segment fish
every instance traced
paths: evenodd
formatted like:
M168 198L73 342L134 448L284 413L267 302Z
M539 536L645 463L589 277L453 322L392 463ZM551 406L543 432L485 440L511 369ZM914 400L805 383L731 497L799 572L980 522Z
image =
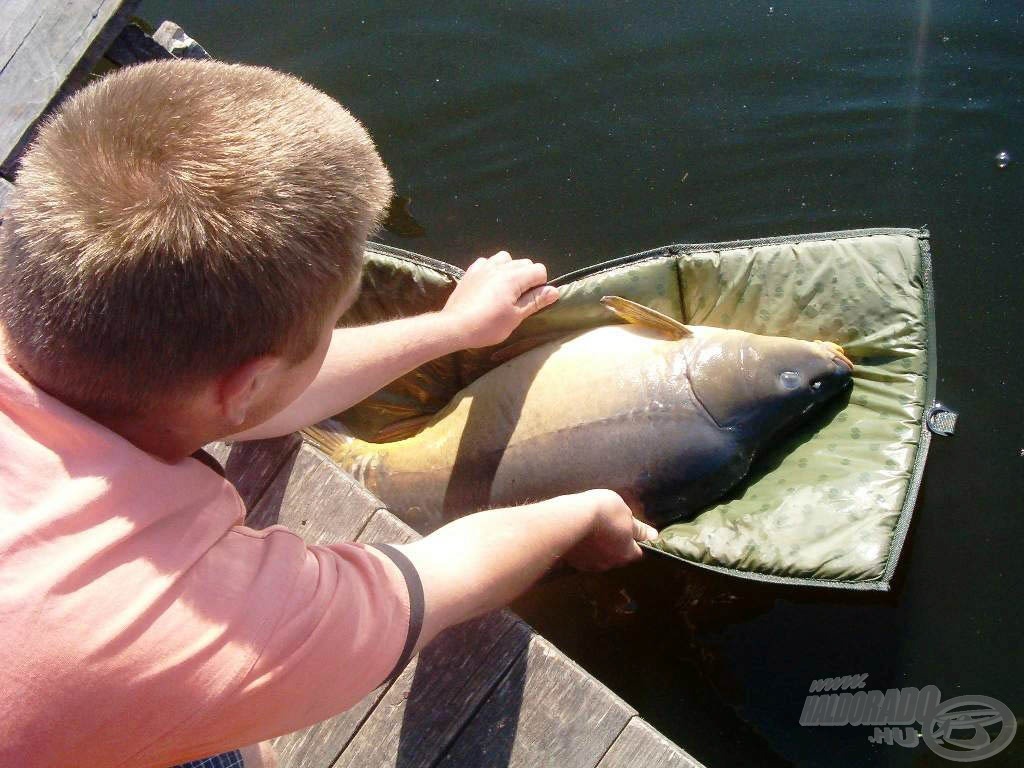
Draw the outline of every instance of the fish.
M623 321L578 332L523 351L465 386L440 412L403 421L377 435L378 443L355 438L335 419L304 430L306 438L376 495L402 520L424 534L455 518L484 508L505 507L594 488L613 488L641 509L644 520L658 527L693 515L722 497L746 475L755 457L784 432L803 422L851 385L854 365L837 343L760 335L739 330L686 324L626 298L609 296L600 300Z

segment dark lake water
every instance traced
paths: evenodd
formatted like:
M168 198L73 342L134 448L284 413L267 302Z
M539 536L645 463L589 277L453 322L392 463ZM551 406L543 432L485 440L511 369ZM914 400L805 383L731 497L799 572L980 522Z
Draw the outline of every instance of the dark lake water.
M868 688L937 685L945 698L969 693L996 697L1024 717L1023 610L1024 543L1024 276L1024 6L1017 2L725 2L511 3L217 2L145 0L141 12L148 20L175 19L219 58L267 65L297 74L340 99L367 125L426 236L388 242L461 265L502 248L546 262L552 275L653 246L861 227L929 225L933 239L939 349L938 396L962 414L956 437L933 442L913 529L892 594L867 596L755 585L655 560L599 577L570 577L541 587L515 605L525 618L640 711L643 717L710 766L935 766L949 764L926 750L868 744L869 728L801 728L798 719L811 679L868 672ZM1024 765L1024 734L984 766Z

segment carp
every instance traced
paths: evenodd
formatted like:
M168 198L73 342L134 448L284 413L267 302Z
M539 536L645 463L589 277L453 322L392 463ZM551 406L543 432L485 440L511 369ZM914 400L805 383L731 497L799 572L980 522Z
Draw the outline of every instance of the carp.
M643 517L657 527L693 514L720 498L745 476L758 452L851 385L853 365L837 344L755 334L737 330L685 324L621 297L604 297L601 301L627 323L596 327L528 349L483 375L460 391L440 412L398 424L383 436L402 438L378 444L354 438L335 420L305 430L306 437L381 499L389 509L423 534L456 517L488 507L508 506L598 487L614 489L643 505Z

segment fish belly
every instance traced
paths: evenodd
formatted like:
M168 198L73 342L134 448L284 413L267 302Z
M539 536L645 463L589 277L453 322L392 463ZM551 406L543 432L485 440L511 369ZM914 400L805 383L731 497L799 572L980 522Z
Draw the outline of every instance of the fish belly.
M735 455L731 440L697 408L688 403L678 403L670 408L646 408L610 419L590 423L568 433L554 432L514 445L503 456L494 473L488 503L492 506L503 506L565 493L572 493L595 488L608 488L620 492L643 505L645 517L653 523L690 514L720 495L717 483L707 483L708 479L718 475Z

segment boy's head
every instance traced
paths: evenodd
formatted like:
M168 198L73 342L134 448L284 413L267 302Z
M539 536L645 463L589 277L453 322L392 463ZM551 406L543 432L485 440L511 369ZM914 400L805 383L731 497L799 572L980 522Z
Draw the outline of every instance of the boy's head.
M127 419L163 407L256 360L276 359L298 370L323 346L324 328L335 320L357 285L365 240L375 229L391 195L391 180L365 129L333 99L290 76L264 68L211 62L173 61L146 64L117 71L75 95L45 125L25 156L0 235L0 318L13 359L40 386L81 411L101 419Z

